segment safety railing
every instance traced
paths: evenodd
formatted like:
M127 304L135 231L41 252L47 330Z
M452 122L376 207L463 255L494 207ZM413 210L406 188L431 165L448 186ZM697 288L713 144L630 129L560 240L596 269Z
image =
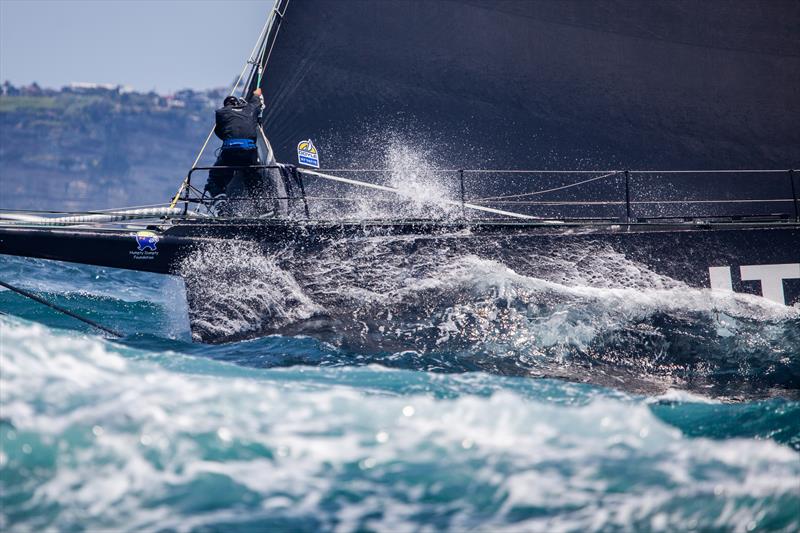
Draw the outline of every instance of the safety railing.
M425 169L426 182L415 197L402 188L405 173L389 169L333 169L318 171L285 165L196 166L188 172L181 198L183 215L189 215L190 206L211 208L214 200L194 185L196 173L216 170L227 171L253 170L280 172L286 193L228 199L233 204L265 205L272 201L285 201L293 216L325 220L348 218L347 206L363 203L350 213L362 218L413 218L479 220L487 217L586 221L653 222L676 220L750 220L759 219L800 221L800 177L796 170L596 170L586 171L451 169ZM132 216L128 211L137 210L136 216L174 217L171 203L92 211L50 211L0 210L0 223L23 223L36 217L45 218L94 216L93 221L101 216L123 215L126 220ZM413 211L387 209L414 203L421 204ZM426 194L425 185L435 185L440 196ZM372 188L369 194L352 194L357 186Z
M736 219L765 217L800 221L800 181L795 170L557 170L427 169L429 178L446 191L449 204L460 203L460 216L468 220L475 206L484 206L486 211L498 211L493 216L516 213L521 218L534 218L584 220L613 220L627 222L685 219ZM373 204L398 204L398 192L407 201L426 201L406 197L402 189L391 191L392 187L377 184L396 184L403 181L403 173L389 169L339 169L313 170L284 165L253 165L232 167L196 167L190 170L183 200L186 212L190 203L209 204L210 198L192 185L192 175L198 171L258 169L262 170L279 169L287 183L288 195L271 198L277 200L288 200L293 207L301 203L306 219L318 214L329 217L338 207L364 199ZM379 187L386 191L364 195L352 194L352 184ZM346 184L325 182L325 175L349 176ZM264 198L238 199L238 201L253 201Z
M192 177L196 171L205 171L209 172L215 170L229 171L250 170L276 170L280 172L286 188L291 194L293 190L291 178L300 191L300 195L289 194L285 196L279 195L260 197L251 197L247 199L232 199L233 202L264 200L283 200L293 202L302 202L306 218L311 218L302 177L295 167L287 165L239 165L235 166L215 166L193 167L187 174L183 196L181 200L184 204L184 215L188 212L189 204L193 203L207 206L213 204L213 198L207 197L206 190L201 191L192 185ZM192 197L193 192L200 196Z

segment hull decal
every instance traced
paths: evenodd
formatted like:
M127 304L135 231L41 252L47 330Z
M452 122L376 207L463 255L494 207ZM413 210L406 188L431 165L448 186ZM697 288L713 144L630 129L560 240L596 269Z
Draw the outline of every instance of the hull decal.
M800 263L788 263L784 264L756 265L741 265L740 270L741 281L759 281L761 285L761 293L764 298L785 305L787 304L784 291L783 280L794 279L800 279ZM730 266L714 266L709 268L710 285L712 289L733 290L731 271Z

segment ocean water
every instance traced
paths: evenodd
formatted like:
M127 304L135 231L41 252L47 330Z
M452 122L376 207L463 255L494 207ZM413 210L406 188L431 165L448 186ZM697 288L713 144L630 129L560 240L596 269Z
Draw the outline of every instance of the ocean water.
M589 265L599 278L624 279L621 287L571 271L569 285L552 276L546 263L535 276L522 276L495 262L467 256L423 257L412 266L392 262L377 243L369 253L380 258L380 276L343 284L364 267L358 254L346 249L346 263L328 250L313 259L318 285L283 268L285 257L258 257L241 249L233 271L216 257L192 257L187 265L187 287L194 305L189 310L185 286L176 278L0 256L0 279L37 291L47 298L125 334L117 340L6 290L0 293L0 526L3 530L308 531L382 530L579 531L598 530L733 531L800 530L800 309L780 307L750 296L724 295L684 287L616 259ZM190 314L202 334L220 333L223 344L192 343Z

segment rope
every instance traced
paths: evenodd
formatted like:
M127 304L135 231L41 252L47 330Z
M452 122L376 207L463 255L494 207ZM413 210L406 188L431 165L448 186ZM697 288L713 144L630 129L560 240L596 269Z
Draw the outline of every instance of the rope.
M698 200L630 201L631 205L687 204L718 204L761 203L788 203L794 200L790 198L785 199L768 199L758 200L754 199L732 200ZM625 205L626 201L501 201L492 201L486 203L507 205L575 206L594 205L598 206L607 205ZM388 203L397 201L392 199L375 197L367 197L361 198L334 196L307 196L306 200L321 201L329 201L350 202L363 201ZM251 196L246 198L228 199L227 202L252 202L264 200L293 200L298 201L302 198L291 196L282 197L266 196ZM199 198L198 203L204 203ZM472 200L476 202L482 200Z
M16 214L11 213L7 214L0 214L0 219L6 220L12 223L52 225L67 225L117 222L126 220L145 219L167 216L183 216L182 210L174 208L150 208L148 209L140 209L93 214L50 218L32 215Z
M786 199L751 199L729 200L666 200L660 201L656 200L648 201L632 201L629 203L634 204L707 204L730 203L771 203L792 202L794 199L788 198Z
M39 303L64 314L87 324L111 335L120 338L124 336L120 333L107 327L101 325L91 320L50 302L30 292L12 285L0 280L0 286L4 287L9 290Z
M480 198L472 201L477 202L504 203L526 205L536 205L536 202L491 202L495 200L504 200L539 195L575 187L610 177L623 172L618 170L599 171L573 170L541 170L537 169L523 170L451 169L434 169L434 172L445 173L455 173L460 172L474 174L489 174L496 173L519 174L597 174L602 172L603 174L576 183L544 190L521 194ZM775 174L791 172L787 169L745 169L741 170L722 169L718 170L629 170L629 174L731 174L764 173ZM784 202L793 200L770 199L766 200L714 200L694 201L688 200L660 201L632 201L631 204L662 203L747 203L770 202ZM364 173L391 173L392 169L380 168L333 168L314 172L304 169L300 171L316 174L323 178L323 172ZM374 188L382 187L354 180L351 183ZM262 129L261 133L267 147L272 150ZM542 203L542 205L571 205L568 203L562 203L552 204ZM388 188L383 190L400 193L397 189ZM590 204L593 202L580 202L576 204ZM607 205L620 205L613 202ZM339 178L340 182L346 178Z
M610 170L596 170L592 171L580 170L527 170L473 169L443 169L433 168L429 170L434 172L451 173L463 172L466 173L496 173L521 174L529 173L533 174L537 173L558 174L594 174L610 172L618 172ZM393 171L392 169L380 168L331 168L327 169L320 169L329 172L374 172L379 173L383 172L388 173Z
M786 199L752 199L730 200L677 200L629 201L630 205L648 205L671 204L727 204L750 203L786 203L794 201L790 198ZM626 201L582 201L578 202L562 201L491 201L487 203L496 204L529 205L562 205L566 206L573 205L625 205Z
M387 192L391 192L402 196L406 196L404 192L396 188L387 186L374 184L342 177L326 174L305 169L298 169L298 171L325 179L364 187ZM545 223L559 223L555 221L542 220L541 218L519 213L490 208L483 206L451 200L440 200L444 204L507 216L513 218L532 220L536 220Z
M619 174L619 171L614 171L607 174L595 177L575 183L550 189L520 194L503 196L489 197L477 199L476 201L485 201L512 198L516 198L539 195L575 187Z
M631 170L630 173L643 174L673 174L696 173L782 173L789 172L791 169L744 169L740 170L728 169L721 169L717 170Z
M625 205L626 201L583 201L579 202L561 201L515 201L493 201L487 202L493 205L497 204L500 205L532 205L555 206L568 206L577 205L581 206L596 205ZM479 202L483 200L475 200ZM631 202L629 203L633 204L636 202Z

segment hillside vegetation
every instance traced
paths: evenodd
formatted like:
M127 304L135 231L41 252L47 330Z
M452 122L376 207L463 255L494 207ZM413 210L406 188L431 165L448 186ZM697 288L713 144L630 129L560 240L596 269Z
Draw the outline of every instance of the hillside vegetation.
M65 89L60 91L43 91L39 94L2 94L0 101L0 207L20 209L82 210L161 203L172 196L189 169L213 122L213 109L221 97L219 91L199 92L185 91L169 97L116 90L92 90L79 92ZM209 162L216 146L213 142L204 161Z

